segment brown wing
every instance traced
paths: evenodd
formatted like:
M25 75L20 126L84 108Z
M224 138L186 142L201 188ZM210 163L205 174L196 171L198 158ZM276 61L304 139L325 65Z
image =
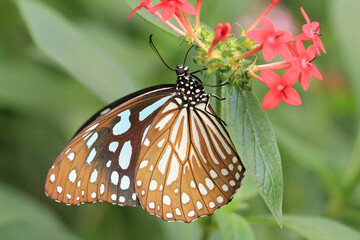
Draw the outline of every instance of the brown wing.
M212 214L219 208L227 204L232 198L236 190L240 187L244 174L245 169L233 147L227 132L220 121L208 113L209 109L205 110L205 104L200 104L194 109L183 108L179 97L168 103L155 118L145 139L140 153L136 176L136 191L141 204L145 210L162 218L167 221L178 221L191 222L199 217Z
M135 185L134 180L136 167L142 141L149 126L161 108L175 92L173 85L168 85L150 88L121 99L105 108L93 117L88 122L69 143L57 158L48 173L45 185L45 193L56 201L71 205L89 202L102 201L127 206L133 206L139 204L135 191Z

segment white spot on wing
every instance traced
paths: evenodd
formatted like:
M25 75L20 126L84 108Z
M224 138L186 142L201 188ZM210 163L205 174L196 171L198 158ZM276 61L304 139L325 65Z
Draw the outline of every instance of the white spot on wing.
M69 181L73 183L75 182L77 176L76 171L74 168L70 173L69 176Z
M103 184L101 184L99 193L101 194L99 195L103 195L105 191L105 185Z
M88 148L90 148L96 140L98 138L98 134L96 131L89 139L86 144Z
M206 196L208 192L202 183L199 183L198 187L199 186L200 193L205 196L205 194Z
M176 103L170 102L165 108L162 112L163 113L165 113L172 110L177 109L178 109L178 105L174 104Z
M111 165L112 161L110 160L106 163L106 166L108 169Z
M73 161L75 157L75 153L73 152L71 153L66 157L71 161Z
M116 141L112 142L109 144L109 151L115 153L116 149L117 150L119 143Z
M86 161L89 165L92 161L93 161L96 155L96 151L94 147L89 154Z
M148 161L147 160L143 160L140 165L139 168L140 169L141 169L147 166L148 165Z
M121 150L119 157L119 164L122 169L127 169L129 166L131 158L132 152L132 148L131 143L132 142L128 141L126 142L125 142Z
M214 189L214 185L213 181L212 181L208 178L205 179L205 180L207 187L211 190L213 190Z
M50 179L51 182L53 183L55 180L55 174L51 174Z
M98 173L98 172L95 168L90 177L90 183L95 183L97 179Z
M131 125L129 118L131 113L130 114L130 110L126 110L121 113L117 115L120 117L120 121L114 126L112 130L114 136L115 135L120 135L124 133L129 129L130 129Z
M129 189L130 183L130 178L126 175L124 175L121 180L120 188L123 190L125 190Z
M111 175L111 180L112 184L117 185L119 181L119 175L117 171L113 171Z
M164 176L166 167L168 161L170 157L171 151L171 147L172 146L168 145L159 163L158 168L162 175L163 174Z
M186 155L187 157L188 145L188 133L189 131L187 109L185 108L181 110L173 127L172 130L170 137L170 141L173 143L175 151L178 153L179 157L182 162L185 161ZM180 126L182 126L181 130Z
M146 138L143 144L146 146L149 146L150 142L148 139L149 138Z
M100 123L97 123L95 124L85 131L88 132L89 132L95 129L99 124Z
M170 206L171 202L171 201L168 195L164 195L163 199L163 203L168 206Z
M152 191L156 190L157 186L157 181L155 180L153 180L150 182L149 189Z
M171 185L172 183L173 182L177 180L179 176L179 167L180 165L177 158L175 154L173 154L170 167L169 173L167 179L166 185Z
M190 200L190 199L189 195L184 192L183 191L181 200L183 204L187 204Z
M192 210L188 212L188 217L194 217L195 216L195 212Z
M147 107L141 111L140 110L139 116L139 120L142 121L150 115L166 102L171 96L166 96L168 97L164 97L159 100L151 105Z
M171 119L173 117L174 113L170 113L172 114L168 114L166 117L162 118L162 119L155 127L155 128L160 130L161 131Z

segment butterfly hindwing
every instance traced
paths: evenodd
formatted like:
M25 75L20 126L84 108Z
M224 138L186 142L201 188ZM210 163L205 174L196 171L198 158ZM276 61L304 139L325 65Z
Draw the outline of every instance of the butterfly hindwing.
M212 214L219 208L227 204L240 186L245 170L233 147L227 132L220 121L211 114L212 110L206 107L205 103L199 104L193 108L184 108L181 98L175 97L160 109L160 113L155 117L145 138L139 157L136 176L136 191L143 208L150 213L158 216L167 221L180 221L189 222L201 216Z
M125 206L133 206L139 204L135 191L135 184L134 180L139 152L148 128L161 108L174 94L174 85L164 85L143 90L112 103L97 113L82 127L57 158L49 171L46 179L45 190L48 196L57 201L71 205L89 202L102 201Z

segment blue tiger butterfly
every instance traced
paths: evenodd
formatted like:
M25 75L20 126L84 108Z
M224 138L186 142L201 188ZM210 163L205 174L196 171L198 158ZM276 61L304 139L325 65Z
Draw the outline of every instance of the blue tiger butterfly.
M48 173L45 185L45 193L54 200L69 205L76 205L92 202L102 201L121 206L132 206L141 205L148 213L156 215L166 221L177 221L190 222L200 217L213 214L216 210L230 202L234 194L241 184L245 169L234 147L221 119L215 113L209 104L209 98L214 95L205 92L203 83L183 64L171 69L163 60L153 44L150 35L150 44L167 67L177 73L177 84L160 85L144 89L117 100L100 110L83 125L56 159Z

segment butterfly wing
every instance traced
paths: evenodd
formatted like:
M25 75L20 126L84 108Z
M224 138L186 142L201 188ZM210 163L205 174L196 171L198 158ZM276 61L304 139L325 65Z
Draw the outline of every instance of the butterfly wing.
M45 185L45 193L56 201L71 205L75 205L88 202L103 201L124 206L133 206L139 204L135 191L134 178L138 157L143 139L149 126L161 108L175 93L175 85L162 85L140 91L118 100L98 112L83 125L75 136L68 144L57 158L48 173Z
M228 134L221 122L209 113L213 109L206 109L206 104L199 104L194 108L183 108L180 98L175 98L162 107L159 114L155 117L142 146L139 158L135 180L136 184L136 191L141 204L145 210L162 218L167 221L179 221L190 222L201 216L213 214L219 208L231 201L233 195L240 186L243 178L245 169L233 147Z

